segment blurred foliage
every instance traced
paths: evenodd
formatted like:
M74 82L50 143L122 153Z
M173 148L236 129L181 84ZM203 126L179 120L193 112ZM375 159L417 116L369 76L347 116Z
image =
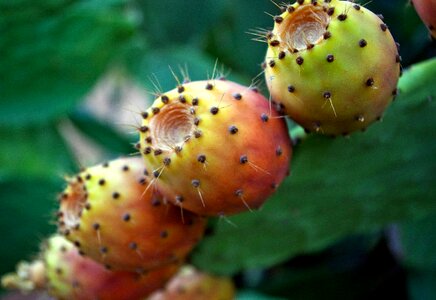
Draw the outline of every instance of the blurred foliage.
M271 16L280 12L269 0L216 1L208 0L177 1L173 0L36 0L0 1L0 182L0 222L2 233L0 274L11 270L17 262L36 253L40 241L56 228L51 223L56 206L56 196L63 188L63 176L78 171L78 163L61 128L67 123L104 150L101 161L132 152L136 137L120 131L82 105L84 98L108 72L115 70L151 93L168 90L188 76L194 80L223 75L247 85L254 81L262 86L260 65L265 51L265 44L252 41L251 29L273 27ZM410 296L415 299L434 299L436 282L433 219L424 217L436 210L435 196L436 152L434 117L436 91L434 84L436 66L434 60L412 68L401 80L401 93L381 123L372 126L366 133L333 140L311 135L296 147L292 175L261 211L213 221L212 234L207 237L193 257L193 261L205 269L234 275L241 289L238 299L323 298L340 298L339 290L352 297L378 285L396 289L401 292L403 265L408 276ZM430 40L426 29L406 0L366 2L365 7L383 15L401 48L400 52L405 67L435 56L435 46ZM384 228L392 222L400 222L401 239L397 240ZM394 284L385 284L382 277L392 271L396 267ZM390 239L400 244L402 252L388 247ZM378 265L367 272L368 265ZM251 281L240 279L249 276Z

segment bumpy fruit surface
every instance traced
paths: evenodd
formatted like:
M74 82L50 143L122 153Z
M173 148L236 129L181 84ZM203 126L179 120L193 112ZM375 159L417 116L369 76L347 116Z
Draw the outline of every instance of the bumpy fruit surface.
M397 46L387 26L380 17L356 3L335 0L329 1L311 1L305 0L289 5L281 15L274 18L275 23L273 31L266 34L268 49L264 66L267 84L273 99L283 114L288 115L308 131L332 135L347 134L357 130L363 130L374 121L382 117L384 111L397 92L396 87L401 70Z
M433 38L436 39L436 0L412 0L411 3L412 3L421 19L427 27L429 30Z
M180 208L164 203L158 193L152 188L146 190L148 182L146 178L147 171L141 157L119 159L83 170L78 176L69 179L67 188L60 197L59 226L62 233L79 248L81 252L112 269L120 269L141 272L184 258L201 238L205 228L206 220L189 212L183 212Z
M154 293L150 296L148 300L231 300L235 298L235 288L233 283L230 278L213 276L206 273L203 273L190 266L184 266L167 284L165 288Z
M148 110L143 113L143 125L140 129L140 148L145 161L153 168L154 182L165 197L173 203L201 215L227 215L260 207L266 199L275 189L288 172L292 149L285 121L271 108L268 101L254 89L221 79L186 83L159 96Z
M135 272L121 271L114 271L108 270L102 265L89 258L81 256L75 246L70 242L61 236L53 236L48 241L43 256L45 263L47 282L47 288L50 294L58 299L69 299L92 300L99 299L118 300L116 299L125 300L129 299L136 300L145 297L157 289L161 288L172 275L176 273L179 268L179 264L168 265L143 274L139 274Z

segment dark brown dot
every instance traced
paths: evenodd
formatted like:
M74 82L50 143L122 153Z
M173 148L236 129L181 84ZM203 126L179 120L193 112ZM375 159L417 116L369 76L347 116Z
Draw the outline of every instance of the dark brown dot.
M313 6L317 6L318 4L319 3L315 0L312 0L311 2Z
M184 104L184 103L188 102L187 101L184 95L180 95L178 98L180 102Z
M171 163L171 159L169 157L165 157L163 160L163 164L166 166L169 166Z
M164 231L161 231L160 236L162 238L167 238L168 236L168 232L166 230L162 230Z
M100 252L104 254L108 252L108 248L106 246L102 246L101 248L100 246Z
M161 98L162 103L166 104L170 101L169 100L168 96L164 95L162 95Z
M148 112L142 112L141 115L143 119L147 119L149 115Z
M136 143L134 146L135 149L139 150L141 147L140 143Z
M262 62L261 64L261 68L264 69L266 69L267 65L266 62Z
M212 107L210 110L210 111L212 115L216 115L218 113L219 109L218 107Z
M176 203L182 203L184 200L183 196L181 195L176 195L175 198Z
M105 185L106 182L105 179L100 179L98 182L99 185L101 186Z
M293 85L289 85L288 88L288 92L292 93L295 92L295 87Z
M270 42L270 46L275 47L281 44L280 43L278 40L274 40Z
M323 94L323 97L326 99L330 99L331 97L331 92L327 91L326 90Z
M76 240L75 242L74 240L74 245L79 248L81 247L81 246L80 242Z
M161 149L157 149L155 150L154 151L154 155L157 156L161 155L163 152Z
M364 47L368 44L367 43L365 39L361 39L359 42L359 46L363 48Z
M212 90L213 89L213 85L211 83L207 83L205 88L208 90Z
M200 130L195 130L194 133L195 138L200 138L202 135L202 131Z
M152 142L152 137L151 136L147 136L149 137L145 138L145 142L151 144Z
M98 223L94 223L93 226L94 231L95 230L99 230L100 228L100 224Z
M398 54L397 54L395 59L396 63L401 63L402 61L402 59L400 55Z
M239 189L235 191L235 195L238 197L242 197L243 195L243 190L241 189Z
M115 191L112 195L113 200L114 199L118 199L120 197L120 193L116 192Z
M232 95L234 99L239 100L243 99L242 98L242 95L239 93L233 93L233 95Z
M155 114L155 115L159 113L160 111L161 110L157 107L153 107L152 110L153 114Z
M146 181L147 182L145 178L140 178L138 181L139 184L144 185L145 185Z
M387 29L387 25L383 23L379 25L381 26L380 27L382 31L386 31Z
M282 148L280 147L282 146L278 146L276 149L276 154L277 156L281 156L283 152Z
M266 38L269 40L273 38L274 35L273 34L271 31L268 31L266 34Z
M107 162L105 162L101 165L105 168L107 168L109 165L109 163Z
M178 86L177 89L178 93L183 93L185 90L184 86L182 85Z
M83 181L82 177L81 176L77 176L76 178L79 183L82 183Z
M278 56L278 60L279 59L281 60L285 58L286 54L284 51L280 51Z
M248 162L248 158L247 155L242 155L240 158L240 163L242 164L246 164Z
M192 100L192 104L193 106L197 106L199 103L199 99L197 98L193 98Z
M296 58L296 62L298 65L302 65L304 61L304 59L300 56Z
M397 88L392 91L392 95L395 96L398 94L398 89Z
M136 250L138 246L137 243L134 242L130 242L129 244L129 248L132 250Z
M334 55L330 54L329 55L328 54L326 58L327 62L329 62L330 63L334 61Z
M124 165L122 169L124 172L129 171L129 166L128 165Z
M200 185L200 181L197 179L193 179L191 182L192 186L196 188L198 188Z
M123 221L127 222L131 220L131 215L127 213L123 215Z
M232 134L236 134L238 132L238 128L236 126L232 125L231 125L228 130L230 130L228 131Z
M85 202L85 208L86 210L90 210L91 209L91 205L88 201L86 204Z
M143 152L145 154L150 154L152 150L152 148L150 147L146 147Z
M309 50L313 48L314 48L315 45L313 44L307 44L306 49Z
M180 153L182 151L182 147L180 146L176 146L174 149L176 153Z
M263 122L267 122L269 119L268 115L266 113L262 113L261 115L261 119Z
M365 83L367 84L365 85L369 87L374 85L374 79L372 78L368 78Z
M332 16L334 13L335 8L334 7L330 7L327 11L327 14L330 16Z
M298 4L302 5L304 2L304 0L298 0L298 2L297 0Z
M159 206L161 205L161 201L157 198L153 198L151 202L152 206L155 207Z
M330 38L331 37L331 33L328 31L327 31L323 34L323 38L326 40Z
M197 161L201 163L205 163L206 159L206 156L204 154L200 154L199 156L198 154Z
M153 176L156 178L158 178L160 174L161 173L157 170L154 170L153 172Z
M295 8L293 6L289 5L287 8L288 13L291 13L295 11Z
M279 24L283 21L283 17L279 16L275 16L274 19L275 22Z
M347 19L347 15L345 14L341 14L338 16L338 20L343 21Z
M275 61L274 60L270 60L269 63L268 63L271 68L273 68L275 65Z
M195 117L193 121L194 125L198 126L200 122L200 119L196 117Z
M354 9L359 10L360 10L361 6L360 8L360 5L354 4L353 7Z

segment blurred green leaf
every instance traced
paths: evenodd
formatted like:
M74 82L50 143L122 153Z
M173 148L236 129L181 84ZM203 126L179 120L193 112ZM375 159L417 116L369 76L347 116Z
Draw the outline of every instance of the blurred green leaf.
M435 116L436 112L436 101L429 101L436 93L434 82L436 75L436 58L414 66L402 76L399 86L401 94L390 108L382 123L372 125L365 134L356 133L349 138L338 138L334 140L320 136L310 136L296 149L292 165L292 175L287 178L276 193L260 211L242 214L229 218L235 227L222 220L216 227L214 235L205 238L193 258L194 263L202 269L224 274L231 274L247 268L267 267L281 262L298 253L307 252L323 248L339 238L354 232L364 232L397 221L422 217L436 210L436 187L434 177L436 170Z
M24 177L49 178L60 177L68 170L71 170L73 165L71 153L54 125L36 125L31 127L19 128L6 128L0 127L0 163L0 178L16 177L20 179Z
M238 292L237 297L236 295L236 300L284 300L284 298L282 298L274 297L263 294L261 294L255 291L245 290Z
M130 154L136 151L132 144L137 142L137 136L132 136L129 138L116 131L112 126L101 121L91 114L84 111L79 111L70 115L70 120L72 121L76 128L102 146L107 150L117 155L124 154Z
M1 261L0 266L0 274L13 271L17 262L21 260L30 259L36 255L38 251L38 246L43 239L50 233L55 231L52 221L54 220L55 205L56 194L61 191L62 186L60 177L54 176L51 180L28 179L23 177L19 178L13 178L6 180L0 180L0 195L1 193L0 207L2 214L0 221L0 234L2 237L2 246L0 250Z
M403 249L403 258L404 262L409 268L423 270L432 270L436 271L436 215L433 215L422 220L411 222L406 222L402 224L400 228L401 232L401 240Z
M0 3L0 25L2 29L0 39L0 76L0 126L19 125L45 121L48 119L57 117L73 108L90 89L102 73L107 69L108 65L126 46L134 33L137 22L123 11L128 0L108 1L95 0L87 1L28 1Z
M414 271L409 272L409 281L408 285L409 289L409 295L411 300L432 300L436 299L436 271L419 271L418 272Z

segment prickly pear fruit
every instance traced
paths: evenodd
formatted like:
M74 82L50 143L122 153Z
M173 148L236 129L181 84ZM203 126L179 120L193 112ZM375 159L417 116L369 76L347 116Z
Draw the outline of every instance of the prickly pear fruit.
M125 300L129 299L136 300L147 296L154 291L162 287L166 282L170 278L176 273L179 268L180 264L175 264L167 265L143 274L139 274L135 272L123 271L116 271L108 270L102 265L89 258L81 256L76 247L62 236L57 235L50 238L47 242L46 248L43 253L43 258L45 262L48 292L53 296L59 299L69 299L92 300L96 299Z
M288 115L308 131L322 133L330 135L347 134L357 130L363 130L370 124L381 117L385 109L397 93L396 87L401 70L397 46L387 26L380 17L356 3L335 0L327 1L300 1L288 6L282 14L274 18L274 31L266 33L268 48L264 65L267 84L273 99L283 113Z
M47 283L46 280L46 269L43 260L39 259L31 262L27 262L23 261L18 264L16 272L14 273L7 274L2 277L1 283L4 288L11 289L15 289L25 293L44 289Z
M58 214L60 231L85 254L111 269L120 269L141 272L184 258L201 238L205 228L206 220L189 212L183 212L180 208L164 203L158 192L152 189L145 190L148 183L146 176L147 172L143 160L139 157L119 159L83 170L78 176L68 179L68 186L60 197L60 210Z
M292 149L285 121L270 107L269 103L257 90L228 81L220 79L216 80L189 82L159 96L148 110L143 113L143 122L140 128L140 150L147 164L153 168L154 179L152 184L156 183L163 195L174 204L201 215L227 215L260 207L267 197L272 193L288 172Z
M436 0L411 0L411 4L412 3L421 19L427 27L433 39L436 39Z
M191 266L184 266L179 271L166 285L164 289L155 292L150 296L148 300L206 300L204 299L213 300L231 300L235 298L235 288L233 283L230 278L223 277L219 277L200 272Z

